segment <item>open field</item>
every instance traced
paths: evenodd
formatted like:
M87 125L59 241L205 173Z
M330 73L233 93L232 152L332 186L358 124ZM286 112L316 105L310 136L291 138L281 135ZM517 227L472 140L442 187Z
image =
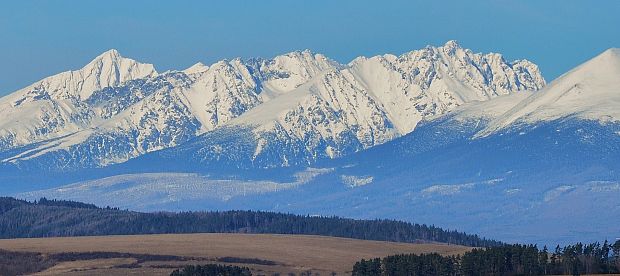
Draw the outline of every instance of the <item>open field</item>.
M148 261L139 262L131 258L110 258L64 262L36 275L167 275L177 267L192 263L224 263L250 267L256 275L270 275L277 273L284 275L290 272L298 274L309 270L322 275L329 275L333 272L339 274L347 274L355 262L363 258L381 257L401 253L424 253L435 252L446 255L461 254L467 251L469 247L443 244L416 244L360 240L319 236L255 234L209 234L174 234L152 235L44 238L0 240L0 249L15 251L23 251L49 253L76 252L117 252L143 254L169 255L187 257L187 260L161 261Z

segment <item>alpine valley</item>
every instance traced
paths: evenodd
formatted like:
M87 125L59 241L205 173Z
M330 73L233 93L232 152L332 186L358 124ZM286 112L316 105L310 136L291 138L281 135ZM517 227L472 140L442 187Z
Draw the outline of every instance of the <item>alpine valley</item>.
M157 72L153 66L123 57L115 49L104 53L80 69L51 76L0 99L0 192L24 199L58 198L138 210L203 210L252 209L315 215L335 215L356 218L385 218L428 223L445 228L453 228L499 240L550 244L617 238L620 225L620 50L611 48L547 84L535 64L526 60L506 61L502 55L476 53L451 40L441 47L430 46L397 56L389 54L372 57L359 57L344 65L312 51L293 52L269 59L258 58L225 60L209 65L199 63L182 71Z

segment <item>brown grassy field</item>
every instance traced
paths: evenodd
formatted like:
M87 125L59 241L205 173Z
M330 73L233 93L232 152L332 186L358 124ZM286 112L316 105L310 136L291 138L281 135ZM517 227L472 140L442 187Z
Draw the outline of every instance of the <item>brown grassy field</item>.
M234 263L225 261L230 264L250 267L255 275L271 275L275 273L286 275L290 272L297 274L311 270L313 274L328 275L334 272L340 275L349 273L354 263L363 258L381 257L401 253L426 253L435 252L446 255L461 254L467 251L469 247L443 244L417 244L371 241L330 237L298 235L227 234L170 234L160 235L109 236L52 238L14 239L0 240L0 249L15 251L24 251L48 253L75 252L117 252L143 254L171 255L197 258L201 260L181 261L151 261L136 263L135 259L128 258L98 259L82 261L63 262L37 275L168 275L174 268L193 263L223 263L217 258L230 257L267 260L278 264L273 265L253 264L251 260Z

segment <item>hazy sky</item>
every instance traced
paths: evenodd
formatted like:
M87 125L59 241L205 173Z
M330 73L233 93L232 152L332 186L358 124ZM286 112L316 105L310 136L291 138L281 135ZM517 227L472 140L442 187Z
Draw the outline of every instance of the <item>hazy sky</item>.
M538 64L547 80L551 80L567 70L610 47L620 47L620 1L518 0L458 1L362 1L358 0L292 1L177 1L173 4L165 4L161 1L51 1L5 1L0 7L0 96L25 86L44 77L66 70L79 68L103 51L112 48L118 49L123 56L154 64L157 70L183 69L199 61L209 64L224 58L261 56L269 57L295 50L308 48L345 63L360 55L368 56L386 53L398 54L430 45L441 45L454 38L463 46L477 52L501 52L508 60L526 58Z

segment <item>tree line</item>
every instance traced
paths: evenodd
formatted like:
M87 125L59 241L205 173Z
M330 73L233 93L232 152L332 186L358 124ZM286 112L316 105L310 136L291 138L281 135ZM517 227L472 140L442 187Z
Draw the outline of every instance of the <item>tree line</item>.
M252 211L190 212L173 213L169 212L146 213L110 208L100 208L93 205L70 201L42 199L32 202L6 197L0 199L0 238L109 235L189 233L250 233L273 234L296 234L317 235L372 240L416 243L422 241L430 241L479 247L499 246L500 242L456 231L445 230L438 227L392 220L359 220L335 217L305 216L270 212Z
M122 264L114 266L114 268L131 268L140 267L139 264L146 262L163 262L200 261L207 261L203 258L169 255L162 255L142 254L115 252L69 252L51 253L29 252L19 252L0 249L0 275L4 276L23 275L28 275L48 269L62 262L81 261L100 259L122 258L123 259L135 259L135 263L129 264Z
M211 264L205 265L190 265L185 267L181 269L174 270L169 276L211 276L215 275L220 276L250 276L252 275L251 271L247 267L243 267L227 265Z
M0 249L0 275L27 275L44 270L56 264L56 262L47 258L41 253L25 252L13 252Z
M355 264L353 268L353 276L385 275L448 275L452 276L487 275L571 275L594 274L611 274L620 273L620 239L612 244L607 241L602 243L597 242L588 244L579 243L562 247L558 245L553 252L549 252L546 246L540 251L536 245L506 245L472 250L460 256L442 256L438 254L405 254L389 256L382 259L377 258L368 260L363 259Z

